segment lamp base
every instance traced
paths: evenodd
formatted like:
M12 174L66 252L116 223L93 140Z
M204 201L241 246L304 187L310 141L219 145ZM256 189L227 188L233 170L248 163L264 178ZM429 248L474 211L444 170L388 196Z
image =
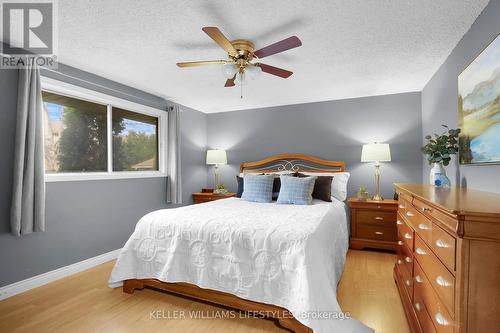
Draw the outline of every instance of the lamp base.
M375 164L375 188L376 186L375 194L372 199L372 200L376 201L380 201L384 200L382 196L380 194L380 163L377 161Z

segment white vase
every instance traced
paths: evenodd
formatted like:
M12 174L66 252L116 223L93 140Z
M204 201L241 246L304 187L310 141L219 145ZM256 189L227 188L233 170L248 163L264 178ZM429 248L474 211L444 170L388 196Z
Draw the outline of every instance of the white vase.
M430 171L430 179L429 177L430 183L431 185L435 185L435 181L438 176L442 175L446 176L446 172L442 163L434 163L433 166Z

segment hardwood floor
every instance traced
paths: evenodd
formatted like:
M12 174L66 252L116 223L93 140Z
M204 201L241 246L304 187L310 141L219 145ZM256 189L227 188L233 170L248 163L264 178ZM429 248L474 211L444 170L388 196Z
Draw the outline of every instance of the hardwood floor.
M110 262L13 297L0 302L0 332L167 332L171 333L220 332L255 333L260 332L286 332L286 330L276 327L273 321L254 318L239 318L239 314L226 311L217 307L164 293L146 289L136 292L132 295L125 294L119 289L111 289L107 287L107 281L114 262ZM338 291L338 300L343 310L379 332L389 333L393 332L402 333L409 332L402 306L392 275L395 255L384 253L361 251L349 251L346 265ZM190 314L204 317L200 319L179 318L184 314L187 318ZM235 318L220 318L225 315Z
M337 291L337 298L341 307L344 312L350 312L351 316L359 320L377 332L388 333L410 333L399 294L393 278L393 269L396 259L396 255L387 253L366 251L359 251L349 250L344 272Z

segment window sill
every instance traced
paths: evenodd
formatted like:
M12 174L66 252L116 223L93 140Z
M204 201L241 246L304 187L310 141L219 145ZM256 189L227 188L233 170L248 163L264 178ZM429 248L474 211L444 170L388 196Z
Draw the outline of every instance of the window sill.
M166 173L160 172L156 172L125 172L103 173L72 173L50 174L45 174L45 182L56 182L79 181L106 180L147 178L154 178L167 177Z

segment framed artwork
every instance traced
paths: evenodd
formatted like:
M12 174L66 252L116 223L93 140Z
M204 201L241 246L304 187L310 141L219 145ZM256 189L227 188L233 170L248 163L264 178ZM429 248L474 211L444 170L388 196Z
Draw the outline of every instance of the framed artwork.
M458 77L458 98L459 126L461 130L459 142L460 146L459 156L461 164L481 164L500 163L500 35L498 35L469 65Z

